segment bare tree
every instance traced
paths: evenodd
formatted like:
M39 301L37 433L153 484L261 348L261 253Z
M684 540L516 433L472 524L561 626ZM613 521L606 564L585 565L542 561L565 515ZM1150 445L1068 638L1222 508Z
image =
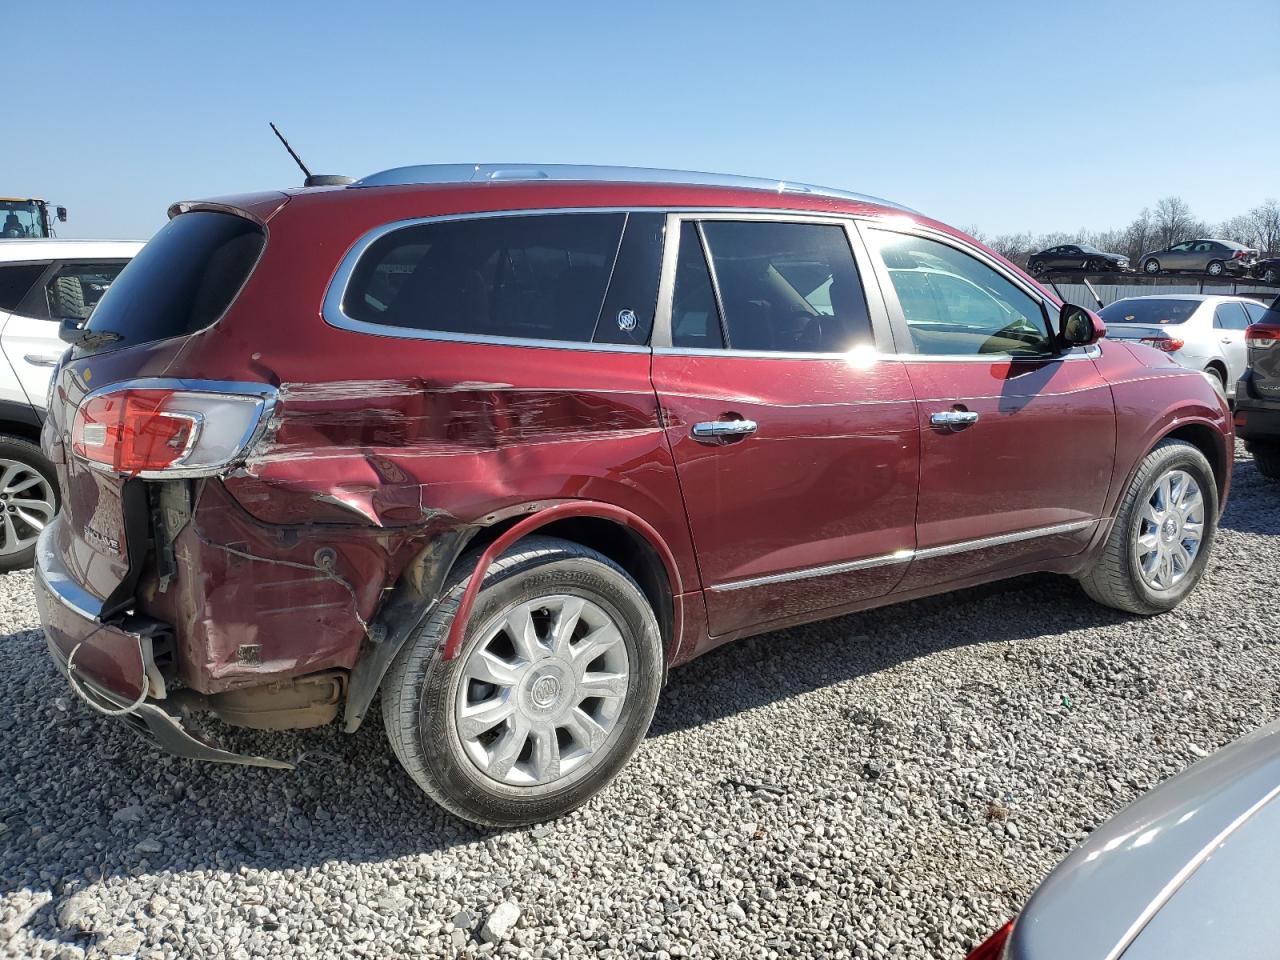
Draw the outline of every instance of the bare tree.
M1125 240L1125 250L1132 264L1136 267L1140 266L1139 262L1141 257L1155 245L1156 231L1149 208L1144 207L1139 214L1124 230Z
M991 248L1007 259L1021 266L1025 266L1031 253L1035 252L1040 247L1033 247L1033 238L1028 232L1013 234L1002 234L992 239L989 244Z
M1280 251L1280 202L1273 198L1248 211L1248 219L1254 224L1254 234L1257 248L1262 252L1274 254Z
M1154 214L1154 221L1157 237L1160 244L1166 247L1185 239L1192 239L1197 232L1195 228L1199 225L1193 216L1189 206L1181 197L1170 196L1162 199L1157 203Z
M1249 246L1257 246L1257 226L1252 217L1245 215L1238 215L1222 222L1213 232L1214 237L1225 240L1229 240Z

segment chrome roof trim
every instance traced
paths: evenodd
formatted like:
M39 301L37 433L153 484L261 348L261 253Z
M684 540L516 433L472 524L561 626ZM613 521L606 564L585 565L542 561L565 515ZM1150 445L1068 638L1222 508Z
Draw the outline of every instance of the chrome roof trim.
M917 212L900 204L872 196L828 187L790 181L736 175L653 168L578 164L491 163L487 164L430 164L399 167L378 172L357 180L352 187L423 184L449 184L515 182L581 182L699 186L763 190L780 194L797 194L871 203L912 213Z

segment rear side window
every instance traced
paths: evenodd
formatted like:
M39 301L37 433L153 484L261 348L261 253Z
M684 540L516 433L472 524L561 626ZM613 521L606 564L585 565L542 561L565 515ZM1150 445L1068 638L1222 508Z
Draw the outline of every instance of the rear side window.
M1186 322L1200 306L1200 301L1156 298L1142 298L1138 299L1122 299L1102 309L1099 314L1106 324L1174 325Z
M643 291L608 305L612 315L604 316L606 291L620 254L627 215L620 213L485 217L418 224L395 230L372 243L355 266L343 298L343 313L358 321L400 328L449 333L557 341L592 342L598 326L611 342L647 342L656 291L656 260L650 294Z
M88 329L96 333L113 333L121 339L110 344L110 348L156 341L194 333L214 323L227 309L248 278L266 242L266 231L254 222L235 215L210 211L198 211L179 215L162 228L111 284L89 320Z
M43 274L49 265L47 261L43 263L0 265L0 310L9 311L15 310L35 283Z

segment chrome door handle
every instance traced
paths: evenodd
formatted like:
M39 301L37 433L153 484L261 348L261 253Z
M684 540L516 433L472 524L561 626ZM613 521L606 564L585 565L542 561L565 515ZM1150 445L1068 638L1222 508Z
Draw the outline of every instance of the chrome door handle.
M953 428L958 428L970 425L978 421L980 415L976 412L968 411L950 410L931 414L930 421L933 426Z
M48 356L50 355L29 354L24 356L25 361L35 366L44 367L55 367L58 363L60 359L60 355Z
M692 436L696 439L714 439L726 437L751 435L758 429L757 421L743 419L741 420L723 420L700 422L695 424L692 428Z

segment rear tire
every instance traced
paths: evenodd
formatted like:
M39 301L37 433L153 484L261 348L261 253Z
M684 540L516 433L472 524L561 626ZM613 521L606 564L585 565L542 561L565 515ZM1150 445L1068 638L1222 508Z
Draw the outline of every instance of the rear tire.
M428 619L399 652L383 684L383 717L392 748L407 772L432 799L458 817L485 826L512 827L556 818L576 808L605 786L629 759L649 728L660 692L664 654L656 618L641 589L623 569L595 550L556 538L533 536L517 542L489 568L476 599L458 655L446 663L441 653L459 602L479 557L460 564Z
M1143 270L1146 275L1158 275L1161 271L1161 267L1159 261L1153 258L1150 258L1143 263Z
M1280 481L1280 443L1252 443L1249 448L1254 458L1257 469L1264 478L1273 481Z
M1266 283L1274 285L1280 284L1280 269L1272 267L1265 270L1262 278Z
M1216 391L1225 399L1228 397L1227 388L1227 374L1221 369L1213 364L1205 369L1204 373L1208 376Z
M1078 579L1086 593L1099 604L1148 617L1175 607L1200 581L1215 541L1218 515L1218 490L1211 466L1203 454L1191 444L1178 440L1163 440L1145 457L1122 500L1113 526L1093 567ZM1199 537L1192 561L1179 570L1177 560L1171 558L1167 583L1160 584L1160 564L1152 564L1154 575L1147 565L1151 557L1171 554L1186 542L1184 536L1195 532ZM1185 484L1179 488L1180 478L1191 479L1201 508L1184 516L1179 505L1179 491L1188 492ZM1160 501L1165 499L1168 510L1157 509Z
M55 469L36 445L25 439L7 435L0 435L0 574L28 568L32 565L35 553L35 536L55 516L60 503Z
M1219 260L1214 260L1209 262L1206 268L1206 272L1209 276L1218 277L1222 276L1225 271L1225 266L1223 262Z

